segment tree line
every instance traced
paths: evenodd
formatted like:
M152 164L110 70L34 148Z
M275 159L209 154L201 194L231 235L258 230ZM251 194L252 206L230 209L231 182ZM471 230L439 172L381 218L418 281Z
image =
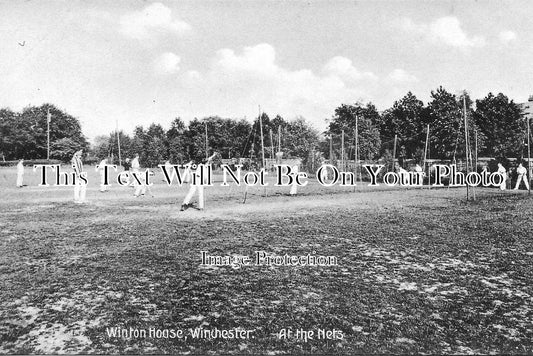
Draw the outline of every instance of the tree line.
M0 157L4 160L14 160L22 158L29 159L46 159L47 155L48 143L47 133L48 129L48 113L50 113L50 158L64 161L68 161L77 150L81 149L88 150L90 146L82 132L81 125L78 119L51 104L44 104L40 106L28 106L20 112L15 112L7 108L0 109Z
M253 160L262 160L262 145L264 146L266 158L272 158L280 147L286 157L306 157L313 149L319 141L319 134L302 117L291 120L285 120L279 115L272 119L264 113L252 123L244 119L231 119L214 116L201 119L194 119L187 125L179 118L175 118L171 123L170 127L167 131L159 124L153 123L147 128L140 126L135 127L132 137L126 135L123 131L113 132L106 136L99 136L95 138L95 143L92 153L98 157L112 157L117 163L119 143L121 150L120 154L122 158L131 158L139 153L141 164L148 166L155 166L168 160L173 163L179 163L191 160L199 161L214 151L218 152L221 158L247 158ZM261 143L261 127L262 125L263 139Z
M96 137L89 154L95 160L110 156L118 163L118 141L120 141L121 157L133 157L138 153L143 166L154 166L167 160L177 163L200 159L206 156L206 151L218 151L222 158L246 158L261 161L263 144L266 158L272 158L280 148L285 157L297 157L307 161L311 159L342 159L341 151L344 147L344 159L354 159L357 135L358 158L366 160L391 157L394 151L397 158L423 160L427 132L429 124L428 158L459 159L465 156L465 112L470 144L476 144L478 156L501 158L522 158L527 156L527 129L520 105L501 93L496 95L489 93L484 98L473 101L467 92L455 95L440 87L431 93L430 100L426 105L410 92L382 113L371 103L343 104L336 108L322 136L302 116L289 121L278 115L271 119L265 112L251 123L244 119L222 118L215 116L190 121L187 125L179 118L175 118L168 129L154 122L148 127L137 126L131 136L121 131ZM0 149L6 159L46 157L46 119L48 109L51 114L51 159L68 160L76 150L89 148L78 120L50 104L37 107L27 107L19 113L6 109L0 109Z

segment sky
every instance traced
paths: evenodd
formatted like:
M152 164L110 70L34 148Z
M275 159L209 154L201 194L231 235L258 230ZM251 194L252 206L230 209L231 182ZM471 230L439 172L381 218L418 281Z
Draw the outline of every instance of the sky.
M89 139L110 133L117 126L130 135L136 125L148 126L154 121L167 129L174 118L180 117L185 121L215 115L227 118L256 118L260 109L271 117L278 114L289 120L302 115L318 130L324 130L336 107L345 104L373 102L381 112L410 91L427 104L432 90L442 86L454 94L466 89L476 100L490 93L504 93L516 102L525 102L533 91L533 2L527 1L222 1L213 0L161 1L28 1L0 0L0 106L20 110L28 105L53 104L79 119L84 133Z

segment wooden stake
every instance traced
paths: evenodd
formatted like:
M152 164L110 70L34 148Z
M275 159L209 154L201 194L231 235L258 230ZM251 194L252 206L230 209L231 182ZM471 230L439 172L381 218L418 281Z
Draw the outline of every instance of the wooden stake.
M281 129L280 131L281 126L282 125L278 126L278 152L281 152Z
M262 122L262 118L261 109L259 105L259 114L260 126L261 140L262 160L262 168L265 169L266 169L265 159L264 144L264 138ZM267 190L265 185L264 190L264 194L266 198L267 195Z
M478 166L478 137L477 128L475 131L475 156L474 154L475 162L475 170L473 171L477 172Z
M118 120L116 120L116 133L118 149L119 163L120 167L122 165L121 162L121 151L120 140L120 136L118 130Z
M426 135L426 139L424 153L423 169L424 173L426 171L427 155L429 140L429 134L430 126L428 123L427 128ZM430 184L430 170L428 166L428 186L432 186Z
M395 167L396 153L397 138L397 134L395 134L393 150L393 159L392 166L392 170L393 172Z
M262 158L262 167L265 168L265 161L264 144L264 139L262 122L262 118L261 109L259 105L259 112L260 128L261 140Z
M465 138L465 145L466 153L465 151L466 161L466 169L468 175L469 169L469 159L468 138L468 130L466 112L466 98L464 92L463 94L463 110L464 118ZM467 202L469 199L469 186L470 185L466 184L467 196Z
M529 147L529 138L531 135L530 129L529 126L529 115L527 118L527 168L529 175L527 179L528 179L529 187L527 194L531 194L531 151Z
M208 134L207 125L207 121L205 121L205 150L206 160L207 160L209 156L208 155Z
M359 143L358 134L358 115L356 116L355 129L355 139L356 141L355 146L356 168L360 161ZM359 169L359 180L362 184L362 170L360 166Z
M356 130L354 127L354 168L355 182L357 182L357 139ZM355 191L355 184L354 186L354 193Z
M344 130L342 130L341 139L341 165L343 172L345 169L345 162L344 155L345 157L344 146Z
M334 133L330 132L330 153L329 158L330 164L333 164L333 147L332 140L333 134Z
M274 150L273 133L271 128L270 130L270 134L271 150L271 158L274 159Z
M48 107L47 112L47 160L51 159L50 158L50 125L51 117L50 110Z

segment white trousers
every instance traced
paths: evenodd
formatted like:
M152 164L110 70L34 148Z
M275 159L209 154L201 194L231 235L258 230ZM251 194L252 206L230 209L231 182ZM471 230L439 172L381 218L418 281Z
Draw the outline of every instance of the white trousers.
M328 171L327 169L324 169L323 168L322 173L321 177L323 182L326 182L328 179Z
M204 209L204 187L203 185L199 185L199 186L191 184L188 192L182 204L185 205L189 204L195 193L197 189L198 191L198 205L199 209Z
M23 174L17 174L17 179L16 183L17 187L22 187L23 185Z
M296 195L297 193L297 189L298 185L296 183L292 185L290 191L290 195Z
M83 183L78 177L75 185L74 188L74 199L75 201L84 202L86 199L86 184L83 184Z
M502 183L500 185L500 190L504 190L506 189L507 179L507 174L503 174L502 176L503 178Z
M134 194L135 196L144 195L146 192L146 185L143 184L143 185L136 184L135 186L135 190Z
M103 170L101 173L101 178L100 191L103 192L107 191L107 187L108 186L104 185L105 181L105 174Z
M131 169L130 172L130 176L129 174L130 180L130 184L129 182L128 186L132 186L136 187L138 185L137 181L132 175L132 173L135 173L139 179L138 174L139 170L137 169Z
M529 183L527 179L527 174L520 174L516 182L515 188L514 188L515 190L519 188L521 181L523 180L527 190L529 190Z

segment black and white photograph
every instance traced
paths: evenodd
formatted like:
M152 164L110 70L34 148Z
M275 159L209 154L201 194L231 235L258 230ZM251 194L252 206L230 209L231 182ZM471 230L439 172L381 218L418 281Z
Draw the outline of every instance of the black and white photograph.
M533 2L525 0L379 0L225 0L0 0L0 345L0 355L132 354L213 355L533 354L533 202L532 189L533 64Z

